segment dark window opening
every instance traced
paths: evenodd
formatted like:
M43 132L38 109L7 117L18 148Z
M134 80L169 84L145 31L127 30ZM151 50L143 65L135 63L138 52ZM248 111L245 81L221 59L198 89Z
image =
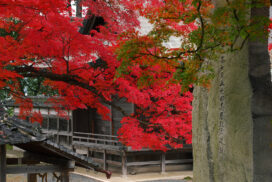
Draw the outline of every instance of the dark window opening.
M57 118L49 118L49 129L56 130L57 130Z

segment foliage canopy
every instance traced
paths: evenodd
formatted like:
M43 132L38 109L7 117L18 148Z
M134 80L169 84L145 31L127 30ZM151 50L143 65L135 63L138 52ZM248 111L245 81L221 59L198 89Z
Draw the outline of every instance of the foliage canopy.
M40 88L42 83L44 89L40 90L39 94L53 90L57 92L58 97L52 97L48 102L55 103L56 110L92 107L106 119L110 119L109 110L104 104L108 104L122 112L124 116L122 120L123 125L119 132L120 138L122 142L136 148L146 147L163 150L182 147L184 142L191 143L191 110L192 94L190 90L193 84L198 84L208 87L209 81L212 77L212 68L202 63L207 59L214 60L218 54L228 51L240 50L249 38L255 39L268 32L269 20L259 17L249 20L248 8L271 5L268 0L253 1L239 0L232 1L226 0L224 6L215 9L210 0L119 0L83 0L79 3L86 8L86 14L85 21L90 22L90 33L80 33L79 28L82 24L84 18L80 16L71 18L71 2L64 0L1 0L0 8L0 88L16 100L21 106L21 117L32 115L36 119L40 113L31 113L32 105L31 101L24 97L24 89L21 83L30 79L43 80L33 84ZM128 114L111 100L115 98L125 98L136 105L135 113ZM140 35L138 17L145 16L153 26L152 30L146 35ZM172 37L182 37L181 46L177 48L169 48L164 45ZM106 23L95 27L95 20L99 17Z

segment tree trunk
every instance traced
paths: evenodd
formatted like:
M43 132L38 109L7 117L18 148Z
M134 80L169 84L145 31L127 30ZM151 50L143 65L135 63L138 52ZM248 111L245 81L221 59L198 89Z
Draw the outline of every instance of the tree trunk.
M253 92L251 104L251 109L253 121L253 159L254 181L259 182L270 182L272 178L272 172L271 174L272 164L272 150L271 146L272 142L272 123L271 125L272 117L272 91L270 58L267 50L268 44L268 39L266 35L266 42L254 41L249 41L249 76ZM255 8L251 10L251 16L264 16L269 17L269 8Z
M272 128L270 122L272 119L272 96L269 59L267 48L267 42L254 42L250 41L244 45L242 50L222 55L219 61L208 62L205 64L212 64L215 71L215 77L212 81L210 90L199 87L194 88L193 117L193 136L194 170L194 182L230 182L234 181L241 182L266 182L271 181L272 177L271 171L272 167L272 148L270 147L272 142ZM263 15L268 16L268 8L260 10L252 9L251 17L261 12ZM220 4L221 0L216 0L215 5Z

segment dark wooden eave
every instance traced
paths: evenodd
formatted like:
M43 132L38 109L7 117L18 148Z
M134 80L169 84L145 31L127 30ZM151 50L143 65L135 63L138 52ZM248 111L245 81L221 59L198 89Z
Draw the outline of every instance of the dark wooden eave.
M11 144L9 145L14 145L30 153L35 154L41 155L54 158L57 158L61 160L65 160L69 161L73 160L77 166L83 167L88 169L92 168L97 171L105 173L109 179L111 172L107 171L102 168L90 158L83 155L79 154L68 148L64 146L58 144L49 140L48 141L48 136L41 133L41 128L39 124L32 124L26 121L19 119L16 117L8 117L4 109L0 105L0 145Z

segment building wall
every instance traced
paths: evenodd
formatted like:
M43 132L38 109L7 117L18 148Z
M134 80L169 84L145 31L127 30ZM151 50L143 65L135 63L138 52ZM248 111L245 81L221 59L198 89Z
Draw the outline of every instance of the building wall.
M121 112L114 108L113 107L111 111L112 113L113 130L113 135L117 135L117 133L120 127L121 127L121 123L120 122L123 117L124 117ZM124 99L117 100L113 102L117 103L115 104L121 107L126 113L130 114L134 112L134 104L126 102L126 99L122 98Z

